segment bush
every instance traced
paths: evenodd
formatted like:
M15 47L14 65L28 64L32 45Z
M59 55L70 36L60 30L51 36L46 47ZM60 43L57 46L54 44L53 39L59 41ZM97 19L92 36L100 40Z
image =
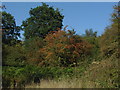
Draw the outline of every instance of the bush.
M67 32L60 30L58 31L57 31L53 33L48 34L45 39L46 44L47 45L42 48L41 48L39 52L45 55L43 55L45 65L50 66L65 66L63 67L72 66L77 66L78 60L81 58L91 55L91 48L92 48L91 44L90 44L82 39L80 36L74 34L76 33L73 31L68 30L68 32Z
M27 66L25 67L3 67L3 77L2 75L3 79L3 87L15 87L16 83L17 85L17 87L23 87L26 85L24 84L32 83L30 82L34 81L35 78L39 78L38 79L42 77L41 73L37 70L39 70L39 68L32 66Z

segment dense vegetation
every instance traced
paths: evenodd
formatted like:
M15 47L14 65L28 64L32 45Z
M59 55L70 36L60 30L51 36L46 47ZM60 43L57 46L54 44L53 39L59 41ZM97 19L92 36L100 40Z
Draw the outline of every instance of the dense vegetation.
M86 30L84 36L77 35L74 30L66 30L66 28L65 27L63 31L62 29L62 19L65 17L60 13L59 9L55 9L44 3L43 4L43 5L30 10L29 15L30 13L30 17L25 20L21 26L16 26L15 20L13 16L10 14L4 11L2 13L2 26L3 32L2 37L3 35L2 48L2 59L3 57L2 64L2 80L3 78L2 86L7 88L8 87L24 87L29 84L34 83L40 83L41 79L48 80L56 80L60 81L62 77L63 78L68 78L70 79L75 78L79 78L85 82L89 81L93 82L99 86L99 87L104 88L109 87L116 88L120 87L118 76L119 71L118 66L118 60L120 57L119 46L118 46L120 38L119 22L120 18L117 12L120 12L120 8L119 6L115 6L114 8L114 12L111 19L112 24L106 28L104 33L100 36L97 36L97 32L93 32L93 30L91 29ZM25 40L17 40L20 35L20 30L24 30L24 32Z

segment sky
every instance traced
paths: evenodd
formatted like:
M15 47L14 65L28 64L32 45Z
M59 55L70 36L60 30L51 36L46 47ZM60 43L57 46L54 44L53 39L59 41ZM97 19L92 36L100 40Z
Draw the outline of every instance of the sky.
M63 26L64 28L67 24L68 25L67 29L73 29L77 32L75 33L80 35L84 34L86 29L88 29L92 28L93 30L98 32L98 35L101 35L104 31L105 27L106 27L111 24L110 19L113 12L113 6L119 4L116 2L45 2L49 5L54 7L55 8L59 8L61 12L64 16L63 22ZM38 6L41 6L41 3L39 2L3 2L2 4L6 6L6 9L3 9L7 12L13 15L16 21L17 26L18 25L21 25L23 20L26 20L26 18L29 18L29 10ZM23 34L23 32L20 33Z
M3 2L119 2L119 0L0 0Z

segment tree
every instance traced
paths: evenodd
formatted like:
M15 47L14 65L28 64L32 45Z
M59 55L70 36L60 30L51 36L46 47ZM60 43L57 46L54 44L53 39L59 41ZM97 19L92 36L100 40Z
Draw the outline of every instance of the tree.
M93 32L93 30L91 29L87 30L89 29L85 30L85 36L90 37L97 37L97 32Z
M88 43L83 40L80 36L76 35L75 36L75 32L70 30L66 31L60 30L58 31L57 31L53 33L49 33L44 40L45 40L46 44L43 48L41 48L39 52L43 54L44 54L44 60L43 60L46 65L57 66L66 66L64 67L71 66L77 66L78 61L82 58L89 56L91 53L91 48L92 48L91 44Z
M44 4L46 3L42 3L42 6L37 6L39 7L34 8L29 11L30 17L24 21L23 22L22 26L24 31L25 31L25 35L24 33L25 39L27 39L32 38L37 36L40 37L44 38L46 34L48 34L49 31L57 31L57 28L62 28L62 20L64 16L62 15L61 14L59 10L58 9L54 9L54 8L49 6L49 5Z
M99 57L98 56L100 55L98 55L100 53L99 43L98 43L99 42L99 37L97 37L97 31L94 32L92 29L87 29L87 30L85 30L85 35L83 37L87 42L89 42L90 44L92 44L93 47L93 49L92 49L92 54L90 58L91 58L92 61L94 59L94 60L98 60ZM98 57L98 58L97 58Z
M40 50L44 45L45 47L45 43L42 38L38 37L35 37L30 39L26 41L25 42L25 52L28 54L26 56L27 60L26 61L30 64L35 65L37 65L44 60L43 59L42 53L39 52L39 48Z
M113 55L117 57L119 57L119 50L118 52L119 45L120 35L119 20L120 19L118 11L120 12L120 6L115 6L114 9L114 13L112 15L112 19L111 17L112 24L106 28L104 33L101 37L100 46L101 44L101 50L102 54L109 57Z
M111 86L113 85L115 88L119 88L120 86L119 78L119 74L120 70L119 72L119 67L118 63L120 59L120 50L119 52L120 48L120 44L119 46L120 42L120 24L119 26L120 22L120 6L118 5L119 6L114 6L114 11L111 17L111 23L112 21L111 25L108 26L105 30L104 34L101 36L100 45L101 52L103 57L107 57L107 62L109 62L110 63L109 70L111 70L109 74L111 77L110 76L109 80L109 82L110 80L112 85L109 85Z
M20 37L20 32L19 34L20 28L19 26L16 26L16 23L14 18L11 14L4 11L2 13L2 42L5 44L9 44L9 45L17 42L14 41L18 39L18 37Z
M23 42L19 42L21 43L18 43L14 45L10 46L5 44L2 46L2 54L3 52L2 57L2 66L16 66L14 67L19 66L24 66L26 61L26 54L23 46L22 45Z

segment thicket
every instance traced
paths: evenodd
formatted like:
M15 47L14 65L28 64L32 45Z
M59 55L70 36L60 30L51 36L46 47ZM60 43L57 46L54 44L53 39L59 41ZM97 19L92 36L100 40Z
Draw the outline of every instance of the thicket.
M118 67L116 63L113 61L117 62L119 58L119 39L120 32L118 23L120 18L118 16L120 15L116 12L120 11L120 10L119 6L114 7L114 12L112 15L112 20L111 18L112 24L108 27L106 28L104 33L100 36L97 36L97 32L93 32L93 30L91 29L85 31L85 35L83 36L77 35L74 30L65 30L67 29L62 30L62 20L64 16L63 16L57 8L56 10L52 7L50 7L44 3L43 4L43 5L30 10L30 17L24 21L23 20L23 24L21 27L16 25L14 17L10 14L6 12L2 12L2 27L3 31L2 52L3 57L2 64L3 67L2 72L2 77L3 81L2 83L3 87L25 87L25 85L32 83L40 83L41 78L42 79L48 80L50 79L54 79L58 80L63 77L67 77L71 78L74 77L79 78L83 76L84 76L84 72L88 70L89 72L89 66L93 65L90 63L97 61L103 61L108 59L109 63L111 59L113 63L110 65L112 66L111 71L107 73L107 71L101 70L103 71L103 75L111 75L110 79L112 82L112 84L107 83L103 85L104 81L101 81L105 79L98 79L100 83L103 82L101 86L102 87L104 87L108 85L112 85L113 88L114 87L119 87L118 74ZM25 34L24 33L25 39L26 40L22 41L17 39L20 35L19 30L20 32L20 29L24 30ZM86 74L92 77L91 74Z

